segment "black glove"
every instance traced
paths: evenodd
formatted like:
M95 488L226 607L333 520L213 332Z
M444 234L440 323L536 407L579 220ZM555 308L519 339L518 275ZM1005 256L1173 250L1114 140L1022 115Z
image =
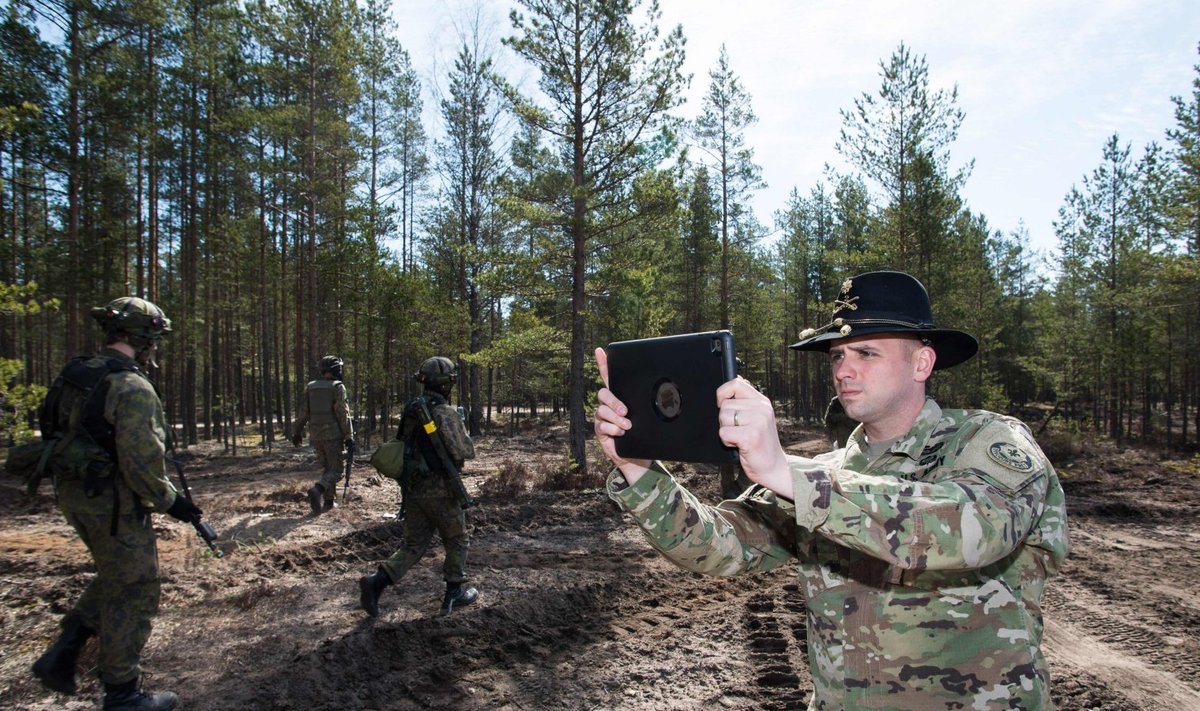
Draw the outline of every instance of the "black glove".
M344 446L346 451L352 455L355 451L355 442L353 438L349 438L344 441Z
M166 513L179 521L187 523L191 523L195 521L199 521L202 514L202 510L186 497L178 494L176 498L166 512Z
M301 446L303 439L301 434L297 433L291 439L293 445L297 447Z

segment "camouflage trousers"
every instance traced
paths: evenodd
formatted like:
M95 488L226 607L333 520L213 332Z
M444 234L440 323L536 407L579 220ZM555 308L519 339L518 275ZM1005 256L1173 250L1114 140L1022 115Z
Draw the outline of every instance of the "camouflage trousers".
M107 514L90 514L64 511L64 516L79 535L93 558L96 573L69 614L77 615L85 626L97 631L99 640L98 675L102 681L111 684L124 683L141 676L141 653L151 633L151 621L158 610L160 591L156 538L148 516L119 515L116 535L111 535L112 516Z
M444 581L451 583L460 583L466 580L466 563L469 541L464 512L455 499L448 497L419 498L411 496L405 504L404 540L400 548L381 565L393 582L398 582L429 550L435 532L440 536L445 550L445 560L442 568Z
M318 462L322 468L322 473L319 482L324 491L324 500L333 501L336 496L338 482L342 475L344 463L342 440L334 440L313 440L312 444L316 452Z

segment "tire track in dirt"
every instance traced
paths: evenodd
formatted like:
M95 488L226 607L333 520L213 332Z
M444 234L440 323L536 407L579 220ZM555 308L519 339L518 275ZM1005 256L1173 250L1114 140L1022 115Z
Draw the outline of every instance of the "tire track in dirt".
M1044 600L1046 615L1045 650L1056 678L1083 674L1101 683L1082 686L1070 683L1055 685L1056 696L1082 688L1093 699L1085 705L1073 706L1063 703L1064 708L1145 709L1200 709L1200 645L1195 641L1200 624L1195 593L1186 581L1195 579L1194 563L1187 552L1194 546L1157 527L1122 522L1116 526L1084 515L1074 520L1072 554L1062 575L1049 584ZM1096 700L1098 687L1108 690L1105 701Z
M386 590L379 618L367 618L358 607L357 580L401 544L396 485L355 476L349 506L311 517L303 495L316 473L311 453L234 458L196 457L188 467L201 506L220 534L228 556L214 561L186 525L158 519L164 599L147 652L151 688L171 688L193 711L227 711L251 708L506 711L549 709L648 711L803 709L812 689L806 662L804 605L792 565L754 577L712 578L684 572L663 559L599 490L487 492L479 483L498 467L474 462L470 485L482 502L467 514L472 529L471 576L482 592L479 602L448 617L436 616L441 595L440 544L399 584ZM1046 596L1046 644L1056 702L1061 711L1174 711L1200 708L1200 557L1200 478L1158 454L1090 444L1063 464L1074 546L1062 574L1050 581ZM58 630L58 620L93 574L85 552L45 492L30 500L14 484L0 486L0 571L8 587L0 596L0 707L42 711L90 708L100 692L93 676L83 674L81 695L69 701L43 691L27 668ZM476 450L498 462L517 451L541 452L544 440L484 439ZM682 466L676 475L704 501L720 500L715 473ZM565 428L550 442L555 453L565 449ZM85 665L94 665L95 644L85 652Z
M567 551L514 551L490 545L473 549L476 566L495 569L490 596L482 597L480 605L444 619L428 617L390 623L388 614L327 650L300 661L300 670L329 667L328 660L350 657L372 659L377 674L365 676L353 668L335 681L338 688L371 688L368 698L387 698L399 690L415 707L437 708L436 700L455 694L470 709L468 689L483 688L520 708L564 708L590 698L582 707L614 707L613 697L623 701L623 688L637 689L670 668L696 666L678 650L680 625L686 629L697 604L714 610L722 605L721 596L710 596L706 585L685 597L665 582L679 573L640 569L641 551L589 556ZM501 589L500 579L558 580L556 587L533 584L521 590ZM313 699L316 708L335 703L333 697ZM477 653L463 656L457 649L470 645ZM418 593L398 588L396 594L406 598ZM406 600L388 600L389 604L403 606Z
M755 669L755 679L759 689L762 709L796 709L806 707L808 693L797 670L806 668L805 656L807 651L803 622L807 611L797 584L783 585L785 596L779 597L766 593L755 594L746 601L744 607L745 626L748 632L748 656ZM800 621L798 635L796 620Z
M1172 639L1164 635L1162 631L1142 626L1140 620L1119 618L1120 612L1114 614L1077 604L1069 603L1053 613L1053 620L1069 629L1080 633L1112 650L1114 656L1135 659L1139 665L1164 671L1179 679L1183 684L1195 688L1197 662L1193 651L1179 643L1179 638ZM1200 709L1200 702L1194 707ZM1066 621L1079 621L1084 624Z
M1081 553L1070 562L1068 574L1053 581L1048 587L1045 602L1049 617L1069 623L1081 622L1082 631L1106 644L1118 654L1132 655L1147 664L1168 672L1193 689L1200 691L1200 647L1195 640L1200 629L1200 611L1191 606L1189 593L1180 587L1164 584L1163 561L1148 563L1155 555L1143 551L1141 555L1126 555L1119 566L1100 565L1087 553Z
M276 546L265 558L265 563L273 569L283 573L293 574L307 571L326 572L344 572L374 565L391 555L399 546L402 539L402 525L394 521L370 525L316 544L310 543L292 546Z
M1087 622L1081 625L1063 623L1057 619L1047 619L1045 632L1044 649L1056 676L1076 677L1082 676L1096 682L1082 685L1092 698L1084 705L1060 703L1060 708L1110 709L1116 711L1142 710L1181 711L1185 709L1200 709L1200 693L1178 679L1170 672L1147 663L1135 655L1124 654L1110 642L1111 638L1089 634L1092 625ZM1061 684L1053 688L1056 696L1069 695L1078 682L1077 678L1074 684ZM1104 704L1096 701L1096 689L1105 689Z

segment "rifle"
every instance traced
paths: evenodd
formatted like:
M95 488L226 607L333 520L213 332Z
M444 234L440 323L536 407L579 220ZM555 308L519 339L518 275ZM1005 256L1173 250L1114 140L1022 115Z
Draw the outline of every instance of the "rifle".
M423 397L417 398L416 402L420 410L421 424L431 443L447 475L455 496L462 508L466 509L476 504L475 500L470 496L463 484L460 471L454 464L446 449L435 422Z
M210 524L201 521L199 517L195 517L191 522L199 537L205 542L216 558L220 558L225 554L216 544L217 534ZM166 458L174 464L183 494L189 502L194 504L189 486L181 464L177 458L174 433L168 428L168 439L170 456Z
M346 444L344 484L342 499L342 503L345 504L350 486L351 471L353 462L353 457L355 450L355 444L353 439L349 439Z

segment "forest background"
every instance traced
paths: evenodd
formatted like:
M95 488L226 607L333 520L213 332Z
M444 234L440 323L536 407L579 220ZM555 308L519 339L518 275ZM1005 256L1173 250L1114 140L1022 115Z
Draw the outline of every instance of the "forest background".
M183 445L214 438L235 450L247 425L271 448L289 431L297 396L321 355L341 355L360 437L385 436L422 360L437 353L459 359L459 394L472 434L520 415L549 414L569 421L569 460L585 470L588 414L598 382L590 349L615 340L724 328L735 333L744 373L794 418L816 421L832 394L825 363L786 350L803 329L825 325L844 278L871 269L907 270L927 284L939 323L979 336L981 356L936 378L935 395L945 403L1019 413L1037 428L1056 420L1071 428L1195 452L1200 420L1200 64L1189 95L1172 97L1176 122L1138 152L1113 133L1062 200L1051 270L1040 269L1025 230L997 231L961 197L971 162L951 153L963 117L955 86L932 86L925 56L903 43L879 62L879 81L840 109L843 125L835 150L847 167L788 199L767 222L749 207L763 177L745 133L757 120L751 98L723 49L707 76L700 107L684 106L683 29L663 26L656 3L633 0L518 0L502 45L535 80L528 88L499 73L477 16L466 18L434 112L426 111L420 79L397 35L387 0L8 0L0 33L0 441L32 437L32 413L66 358L100 346L86 309L128 293L159 303L174 323L154 376Z

